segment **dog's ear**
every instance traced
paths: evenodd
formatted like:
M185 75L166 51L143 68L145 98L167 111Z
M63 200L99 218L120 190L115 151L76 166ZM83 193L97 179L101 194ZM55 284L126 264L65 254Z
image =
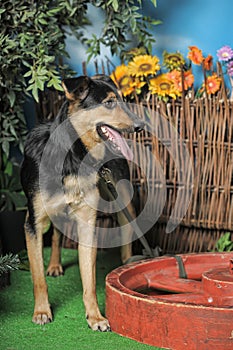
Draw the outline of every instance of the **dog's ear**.
M122 93L120 89L118 88L114 82L110 77L103 74L97 74L93 76L92 75L92 80L102 81L106 83L118 92L118 93L122 98Z
M79 76L81 77L73 78L69 78L62 81L62 85L67 99L72 102L76 101L80 101L84 100L87 96L89 91L89 87L91 80L89 77L85 76Z
M108 84L112 87L116 89L117 89L117 87L113 81L109 76L102 74L97 74L93 76L92 75L92 80L102 81Z

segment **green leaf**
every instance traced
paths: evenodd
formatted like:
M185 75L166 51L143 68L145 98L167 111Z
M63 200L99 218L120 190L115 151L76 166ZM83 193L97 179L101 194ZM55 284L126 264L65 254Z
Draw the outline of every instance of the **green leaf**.
M27 71L24 75L24 77L28 77L32 75L32 71L31 70Z
M43 58L44 62L49 63L51 63L55 61L55 56L49 56L45 55Z
M23 143L19 143L19 149L22 154L23 154L24 150L24 144Z
M38 89L42 91L44 90L44 86L45 82L43 78L42 80L38 75L35 80L35 84Z
M119 5L118 0L113 0L111 1L111 5L112 5L115 12L117 12L119 8Z
M32 94L36 102L39 102L38 89L36 85L34 83L32 86Z
M16 133L15 129L12 124L11 126L10 124L10 130L11 134L16 138L14 139L18 139L18 137Z
M155 8L156 6L157 8L157 0L151 0L151 1Z
M7 160L5 167L4 173L10 176L12 176L13 170L13 166L12 162L8 161Z
M135 32L137 25L136 21L134 17L131 17L130 21L130 25L133 32Z
M43 18L38 18L38 22L44 25L48 25L48 22Z
M51 10L47 11L47 15L49 16L53 16L61 11L61 9L59 8L52 8L54 9L49 9Z
M47 85L49 87L53 87L58 90L60 91L64 91L63 90L61 83L58 79L59 78L54 77L52 78L51 78Z
M6 155L8 158L9 156L10 145L9 142L6 140L4 140L2 143L2 147L3 151Z
M78 9L74 7L69 16L72 17L75 13L77 10Z
M10 107L13 107L15 102L16 96L14 91L12 90L10 90L8 94L8 98L10 102Z
M149 22L153 25L158 25L164 23L160 20L152 20Z
M48 70L44 67L38 67L37 72L38 75L45 76L48 74Z

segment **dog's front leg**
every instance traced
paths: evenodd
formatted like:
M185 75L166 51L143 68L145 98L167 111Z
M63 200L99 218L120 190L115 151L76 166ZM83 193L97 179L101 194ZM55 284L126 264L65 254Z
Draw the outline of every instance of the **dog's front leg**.
M95 245L95 229L96 211L92 215L89 207L81 211L83 215L79 212L83 219L79 220L78 219L79 238L79 246L78 250L79 256L79 263L82 282L83 288L83 300L86 312L86 318L89 326L92 330L109 331L110 327L107 319L102 316L99 309L97 300L96 291L96 261L97 249ZM89 219L84 221L84 218Z
M42 231L38 232L32 232L34 231L29 223L27 214L25 226L25 232L27 247L28 254L34 289L34 294L35 304L33 317L32 321L35 323L40 325L48 323L52 321L52 315L48 299L48 295L47 286L44 274L43 255L42 251L43 247L43 240Z
M82 280L83 288L83 301L85 306L86 314L86 318L89 326L92 330L109 331L110 327L107 319L102 316L99 309L97 301L96 292L96 248L79 245L79 257L80 271Z

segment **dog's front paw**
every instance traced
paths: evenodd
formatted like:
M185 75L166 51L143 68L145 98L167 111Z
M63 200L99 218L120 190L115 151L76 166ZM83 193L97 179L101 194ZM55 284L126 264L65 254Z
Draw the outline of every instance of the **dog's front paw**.
M32 322L36 323L34 324L42 325L52 322L52 316L51 311L47 312L39 311L41 312L34 312L33 319L32 317Z
M61 264L57 264L55 265L49 265L46 274L47 272L48 277L49 276L57 277L60 276L64 274L63 269Z
M111 329L109 323L107 319L103 317L96 318L92 318L92 319L87 317L88 327L95 331L100 331L104 332L111 331Z

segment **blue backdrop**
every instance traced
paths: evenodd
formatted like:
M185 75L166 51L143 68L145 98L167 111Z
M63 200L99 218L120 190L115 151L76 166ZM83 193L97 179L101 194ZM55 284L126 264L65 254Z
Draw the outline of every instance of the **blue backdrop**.
M233 0L223 0L219 1L213 0L157 0L157 7L155 10L149 0L143 1L143 9L144 13L162 21L163 23L154 27L152 32L156 41L153 47L153 54L158 55L161 59L163 50L170 52L178 50L186 56L188 51L188 46L193 45L197 46L202 49L204 55L212 54L216 61L216 50L225 45L233 46L233 22L232 18L233 12ZM81 63L86 60L85 49L78 44L77 40L73 37L67 37L67 48L70 55L70 59L66 60L70 65L78 74L82 73ZM88 29L89 33L98 33L101 27L102 19L101 13L91 6L89 10L92 22L96 24ZM93 74L93 62L90 62L88 73ZM106 55L110 56L109 50L103 49L102 59ZM115 64L119 64L119 58L111 58Z
M157 41L154 48L157 52L161 53L164 49L173 51L174 50L180 50L183 54L187 54L187 46L192 45L198 46L203 52L206 55L210 53L216 58L216 50L227 44L231 46L233 43L233 23L232 19L233 9L233 4L232 0L224 0L220 1L212 0L158 0L158 4L156 16L164 22L164 23L154 28L154 34ZM145 2L149 5L149 1ZM148 5L147 12L149 9Z

